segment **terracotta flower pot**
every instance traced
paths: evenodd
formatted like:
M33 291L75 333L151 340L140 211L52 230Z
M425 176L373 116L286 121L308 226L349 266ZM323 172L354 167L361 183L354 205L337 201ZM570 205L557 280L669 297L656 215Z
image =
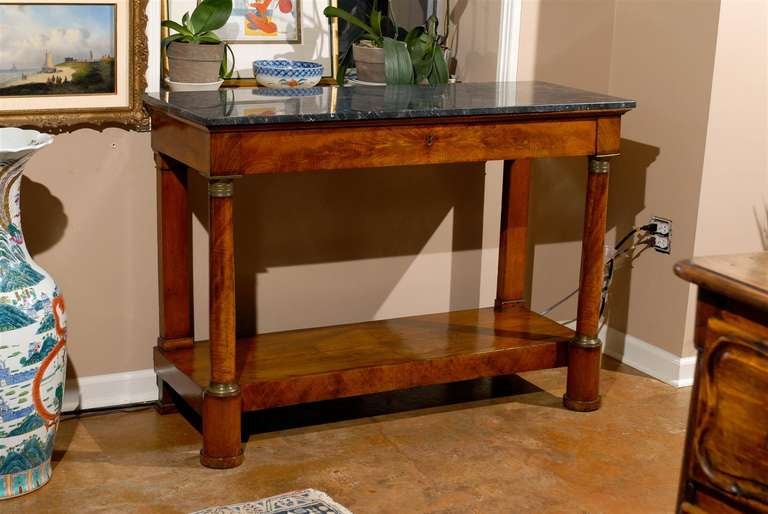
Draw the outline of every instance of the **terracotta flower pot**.
M215 44L196 44L173 42L168 46L167 53L169 64L169 70L168 79L174 82L193 83L209 83L218 81L220 68L224 55L225 48L223 43Z
M364 46L356 44L353 47L353 56L357 71L357 77L360 81L386 83L384 49Z

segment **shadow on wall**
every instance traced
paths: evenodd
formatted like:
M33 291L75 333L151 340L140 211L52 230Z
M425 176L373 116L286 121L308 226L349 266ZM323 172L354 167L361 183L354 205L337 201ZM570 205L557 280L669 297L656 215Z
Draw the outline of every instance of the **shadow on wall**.
M609 227L616 227L616 237L620 238L630 231L635 224L645 224L647 220L637 219L637 215L644 209L647 170L660 154L660 148L631 140L621 139L621 155L614 159L610 181L608 215ZM631 264L624 259L615 270L609 297L606 317L608 326L622 334L627 333L629 313L631 278ZM623 348L623 336L621 345Z
M582 237L584 214L584 200L586 193L587 163L583 158L547 159L534 161L534 170L532 183L528 262L532 263L537 245L580 241ZM647 170L660 153L659 148L631 140L621 139L621 155L613 160L610 174L607 230L615 229L617 238L623 237L634 225L638 215L645 208L645 187ZM609 326L624 333L627 326L631 268L625 264L616 270L609 300ZM575 296L570 305L573 312L555 317L559 319L569 319L575 317ZM527 291L531 291L533 271L530 265L527 274Z
M294 174L268 174L244 178L236 182L235 217L237 310L238 336L254 335L259 327L256 301L258 290L258 274L267 273L270 268L356 261L372 267L365 271L376 277L376 285L387 284L374 290L367 289L357 305L337 305L337 310L353 312L352 317L361 320L372 319L445 218L453 211L452 242L429 247L440 253L482 249L483 204L485 183L484 163L408 168L391 168ZM481 267L480 252L468 252L470 259L458 259L454 253L451 263L450 309L467 308L479 304ZM197 173L190 173L190 192L193 213L204 226L208 226L207 200L204 181ZM353 276L337 276L329 279L341 283L343 287L354 290ZM322 300L331 303L337 300L330 294ZM384 259L403 256L407 259Z
M58 197L54 196L46 185L33 181L23 174L21 187L22 229L27 248L33 258L37 255L55 246L63 237L69 221L62 202ZM77 379L77 375L72 359L67 359L67 365L66 376L68 381Z
M68 223L68 219L61 200L51 194L50 190L44 185L22 175L21 196L23 233L27 247L32 257L51 248L62 239Z

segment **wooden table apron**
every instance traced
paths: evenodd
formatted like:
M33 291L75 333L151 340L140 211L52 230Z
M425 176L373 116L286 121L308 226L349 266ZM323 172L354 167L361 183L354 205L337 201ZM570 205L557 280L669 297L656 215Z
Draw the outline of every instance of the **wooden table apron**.
M176 117L149 106L152 116L152 143L158 171L160 334L155 360L162 405L169 405L172 389L203 416L202 464L210 467L229 468L242 463L241 412L295 403L558 366L569 365L564 405L571 410L588 411L600 408L599 379L601 348L597 335L603 273L609 158L619 153L620 117L628 109L530 114L272 124L207 128ZM524 323L527 331L539 326L542 334L559 334L558 345L544 348L532 335L524 346L519 340L495 352L467 352L378 365L367 364L332 373L276 378L255 378L254 358L239 355L257 347L267 350L289 340L302 344L300 334L266 335L236 345L235 332L233 205L233 178L252 174L309 172L325 170L487 161L504 160L498 283L494 314L479 310L447 317L463 316L477 328L486 322L495 327ZM523 308L531 158L562 156L589 156L577 329L576 334ZM210 302L210 342L194 344L193 325L191 251L191 216L187 196L187 169L200 173L209 180ZM390 324L378 322L348 326L349 335L390 329ZM432 316L405 321L397 330L412 330L415 338L424 335L407 323L443 323Z

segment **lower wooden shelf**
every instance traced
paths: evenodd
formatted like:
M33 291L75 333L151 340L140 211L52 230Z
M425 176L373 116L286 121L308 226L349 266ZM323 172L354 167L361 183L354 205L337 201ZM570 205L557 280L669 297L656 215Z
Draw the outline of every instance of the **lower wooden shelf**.
M281 406L409 388L421 386L563 366L567 364L567 342L574 337L573 331L545 317L532 312L522 304L512 304L499 311L487 308L266 334L239 340L237 346L237 374L242 393L244 412ZM193 348L171 351L155 350L155 366L159 377L178 393L196 410L200 411L202 393L210 381L209 342L200 340Z

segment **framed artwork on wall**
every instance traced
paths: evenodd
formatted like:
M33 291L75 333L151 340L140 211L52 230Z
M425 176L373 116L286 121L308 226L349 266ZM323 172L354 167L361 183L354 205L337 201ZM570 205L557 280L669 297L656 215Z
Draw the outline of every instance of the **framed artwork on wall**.
M260 43L301 44L301 0L233 0L233 10L228 22L223 28L218 31L222 39L230 43Z
M145 32L147 0L0 0L0 125L36 128L48 132L61 132L83 127L102 129L110 126L138 130L148 129L149 121L142 104L142 95L146 86L145 76L148 54Z
M235 57L235 72L232 79L225 82L227 86L246 86L255 85L251 62L261 59L277 59L308 60L321 63L324 68L324 76L334 76L338 50L338 40L337 23L327 18L323 13L324 7L337 4L337 0L233 0L233 11L226 25L215 32L219 37L230 44ZM161 19L180 20L186 12L192 12L197 4L197 0L161 0ZM162 37L169 35L167 29L163 28ZM167 69L163 63L163 77Z

